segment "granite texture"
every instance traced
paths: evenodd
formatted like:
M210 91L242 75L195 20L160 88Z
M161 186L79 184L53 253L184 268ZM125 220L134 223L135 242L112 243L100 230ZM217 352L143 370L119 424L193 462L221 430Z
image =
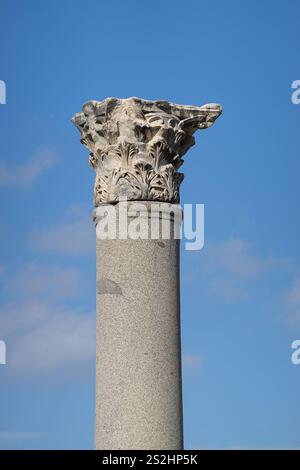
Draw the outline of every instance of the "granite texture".
M95 444L97 449L183 449L183 441L181 366L179 271L179 239L162 239L160 234L160 238L155 240L97 240L97 257L96 384L96 425ZM148 227L150 220L146 211L142 222ZM159 204L168 209L168 204ZM171 216L171 226L175 224ZM165 216L170 218L168 210Z

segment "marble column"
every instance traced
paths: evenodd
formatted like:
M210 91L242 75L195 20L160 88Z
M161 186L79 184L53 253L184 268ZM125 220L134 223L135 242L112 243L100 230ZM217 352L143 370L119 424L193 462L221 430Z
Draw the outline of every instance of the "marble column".
M96 225L97 289L96 344L96 422L95 443L96 449L183 449L180 323L179 241L178 237L181 220L181 209L179 203L179 187L183 179L183 174L177 171L183 162L182 157L195 142L193 135L196 130L210 127L221 113L221 106L210 104L199 107L178 105L165 101L149 101L137 98L120 99L109 98L101 102L91 101L83 105L83 112L75 115L72 120L81 133L81 142L87 146L90 152L90 163L96 172L94 191L94 220ZM105 219L110 229L114 224L116 229L105 235L102 230ZM165 221L169 224L170 231L166 233L163 228Z

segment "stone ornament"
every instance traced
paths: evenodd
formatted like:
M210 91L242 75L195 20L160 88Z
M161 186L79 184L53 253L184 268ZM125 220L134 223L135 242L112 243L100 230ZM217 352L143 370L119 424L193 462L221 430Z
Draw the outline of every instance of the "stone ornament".
M199 107L173 104L167 101L150 101L134 97L126 99L108 98L102 101L90 101L84 104L82 112L75 115L72 120L81 133L81 142L87 146L90 152L89 162L96 172L94 191L94 201L95 207L103 203L115 203L120 200L149 200L175 203L179 203L179 188L184 176L178 170L183 162L182 157L195 142L193 135L197 129L205 129L211 126L222 112L221 106L217 104L209 104Z

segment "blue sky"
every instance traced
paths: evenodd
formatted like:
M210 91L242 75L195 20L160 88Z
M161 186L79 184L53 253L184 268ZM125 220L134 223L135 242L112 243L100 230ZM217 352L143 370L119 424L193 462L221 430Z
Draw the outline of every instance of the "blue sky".
M185 179L181 191L182 203L205 203L205 248L198 252L182 250L181 290L185 431L186 448L300 448L299 421L300 366L291 364L291 342L300 338L299 153L300 106L291 103L291 83L299 78L299 1L167 1L70 1L2 0L0 8L1 78L7 85L7 103L0 106L0 189L1 193L0 338L7 344L7 365L0 365L0 449L93 448L95 271L94 230L91 220L93 173L87 162L89 153L80 145L78 132L69 119L90 99L137 96L148 99L166 99L177 103L199 105L211 102L222 103L225 112L212 128L196 135L197 145L188 152L184 166Z

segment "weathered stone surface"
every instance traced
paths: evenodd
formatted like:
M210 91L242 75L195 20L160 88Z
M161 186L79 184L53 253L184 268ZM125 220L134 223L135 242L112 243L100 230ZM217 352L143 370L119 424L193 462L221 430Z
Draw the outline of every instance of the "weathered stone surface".
M162 231L158 239L138 240L97 240L97 287L96 346L96 422L95 449L183 449L183 441L180 327L179 259L179 239L162 239ZM157 217L170 219L171 231L175 231L174 224L180 223L179 217L170 217L169 204L157 202L144 202L144 205L161 205L161 213L157 212ZM150 212L146 207L140 222L148 229L150 224ZM116 210L119 215L120 203L116 203ZM128 215L132 203L128 202ZM97 224L97 208L94 219Z
M90 163L96 172L94 191L94 204L115 202L124 197L130 200L150 200L175 203L179 202L179 186L183 179L183 174L177 171L183 162L182 157L195 142L193 135L196 130L210 127L222 112L221 106L217 104L209 104L199 107L173 104L167 101L150 101L132 97L127 99L108 98L103 101L89 101L83 107L83 112L76 114L72 120L81 133L81 142L87 146L90 152Z

